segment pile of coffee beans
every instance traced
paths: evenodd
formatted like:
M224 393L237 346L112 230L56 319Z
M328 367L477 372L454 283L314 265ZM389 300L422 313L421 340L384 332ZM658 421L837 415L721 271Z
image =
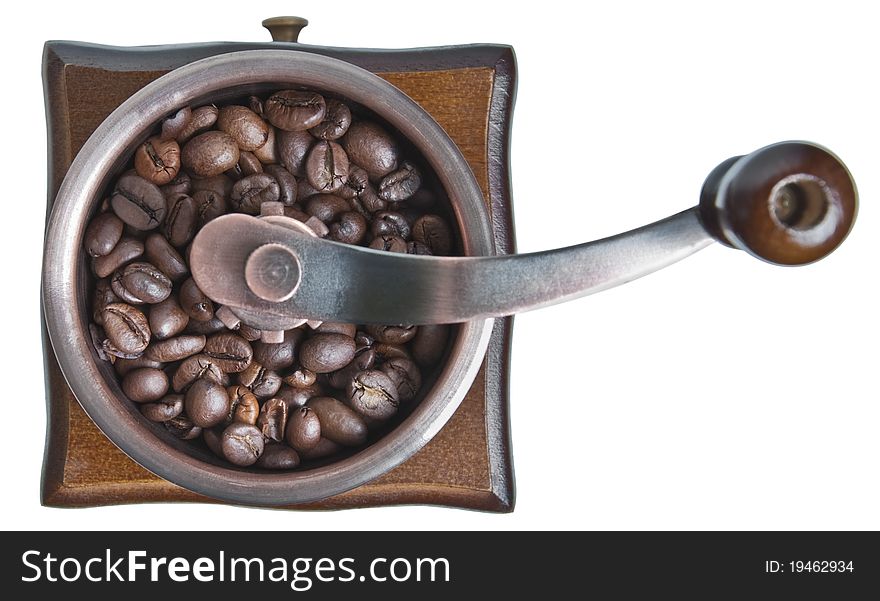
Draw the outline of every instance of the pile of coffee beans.
M192 239L204 224L230 211L259 215L262 202L282 202L285 216L304 222L321 237L386 251L424 255L445 255L454 251L454 241L440 187L414 156L403 156L404 145L378 123L354 113L346 103L306 90L281 90L263 98L251 97L239 105L186 107L165 119L135 151L131 167L114 181L103 204L84 232L84 243L95 277L90 330L97 357L111 363L124 393L148 420L161 423L177 438L203 441L212 452L235 465L285 470L365 444L372 431L383 428L404 404L415 401L430 370L441 361L450 334L447 326L362 326L339 323L310 323L285 332L283 342L264 343L260 331L240 322L228 308L217 306L190 278L188 259Z

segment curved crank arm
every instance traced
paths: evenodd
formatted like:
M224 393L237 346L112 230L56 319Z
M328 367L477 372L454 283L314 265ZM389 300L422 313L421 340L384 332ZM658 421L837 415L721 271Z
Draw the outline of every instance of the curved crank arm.
M256 218L241 214L225 215L206 224L195 239L191 253L192 275L204 293L256 328L281 330L295 318L360 323L397 324L452 323L530 310L608 289L665 267L707 246L715 238L774 263L793 264L812 262L831 252L847 234L855 217L856 191L848 172L838 159L819 146L785 142L721 164L706 180L700 206L624 234L571 247L529 254L488 257L427 257L390 253L321 240L302 224L282 217Z

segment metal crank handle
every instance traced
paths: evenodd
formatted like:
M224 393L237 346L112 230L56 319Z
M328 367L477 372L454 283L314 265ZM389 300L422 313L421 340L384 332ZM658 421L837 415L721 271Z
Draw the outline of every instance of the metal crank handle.
M523 312L595 293L633 280L681 260L716 240L772 263L790 265L810 263L827 255L843 241L853 224L857 208L857 192L849 171L836 156L816 144L788 142L769 146L748 155L727 160L711 172L704 184L699 205L663 220L623 234L570 247L536 253L487 257L429 257L383 252L319 239L302 223L280 216L256 218L241 214L226 215L209 222L196 237L191 252L192 274L199 288L214 301L230 308L245 323L266 330L283 330L306 319L358 323L397 324L451 323Z

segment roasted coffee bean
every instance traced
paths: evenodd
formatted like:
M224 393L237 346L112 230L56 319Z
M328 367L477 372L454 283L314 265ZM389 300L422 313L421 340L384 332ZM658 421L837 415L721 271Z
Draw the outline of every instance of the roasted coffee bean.
M404 161L400 168L384 177L381 181L378 188L378 194L381 199L390 202L398 202L409 199L421 186L421 175L418 169L410 162Z
M86 229L84 236L84 243L86 250L91 257L99 257L107 255L111 252L122 237L123 229L123 223L114 213L106 212L98 215L90 222Z
M165 300L171 295L172 283L170 279L153 265L143 262L135 262L128 265L115 273L111 279L111 285L117 296L129 303L137 304L141 303L154 304Z
M185 415L181 414L165 422L164 425L169 432L176 437L183 440L191 440L197 438L202 432L202 428L197 426Z
M358 414L343 403L333 397L316 397L309 400L307 406L313 410L320 420L321 436L344 446L359 446L366 442L367 434L367 427L365 422Z
M184 259L181 255L164 236L157 233L151 233L146 238L144 243L145 251L145 256L148 262L152 264L165 274L172 282L178 283L189 274L189 270Z
M295 178L287 169L280 165L267 165L264 171L274 178L279 188L279 196L278 200L287 206L293 205L297 199L297 183Z
M192 196L201 191L207 191L212 192L222 197L226 198L230 195L234 181L224 174L219 174L214 176L198 179L193 179L192 184Z
M275 396L284 400L288 404L289 411L303 406L312 398L325 395L326 391L323 385L319 381L307 387L295 387L283 385Z
M312 450L320 442L321 436L321 425L316 413L310 407L301 407L292 411L288 420L285 436L286 441L294 450L301 452L306 452Z
M218 118L219 110L214 105L209 105L196 108L192 110L189 122L182 128L177 137L178 144L182 145L197 133L207 129L215 124Z
M290 173L298 178L306 176L304 169L307 155L312 146L317 141L306 131L286 131L280 130L276 132L276 143L278 155L280 162Z
M218 425L226 419L229 407L229 399L225 388L219 384L207 379L198 379L188 389L185 396L185 411L195 425L206 428Z
M365 330L374 338L380 342L398 345L407 343L417 334L418 328L414 326L406 326L368 325Z
M219 175L235 166L239 159L240 150L233 137L223 131L208 131L197 136L183 146L181 154L183 166L198 176L207 177Z
M116 358L113 364L114 370L118 376L123 377L129 372L139 368L145 368L163 369L164 365L160 362L152 360L140 355L139 357L132 359L120 358Z
M335 140L341 137L346 133L352 122L352 115L348 106L338 100L330 99L326 101L326 110L323 120L317 125L308 131L317 138L325 140Z
M187 106L180 109L173 115L167 118L162 121L160 140L176 140L191 122L193 114L191 107Z
M221 425L213 428L204 429L202 432L202 437L209 450L217 456L224 459L222 448L222 435L225 425Z
M396 144L390 135L376 123L361 121L352 124L341 141L350 161L362 168L368 173L370 177L377 180L389 174L397 168L399 152Z
M138 403L152 402L160 399L165 396L169 388L168 378L163 370L150 368L138 368L127 373L122 380L122 389L125 395L131 400Z
M284 90L273 94L263 103L263 107L265 116L271 124L280 129L288 131L303 131L319 125L324 118L326 111L326 104L324 98L317 93L297 90Z
M316 446L307 452L301 454L301 458L305 460L317 460L334 455L342 451L343 447L340 445L326 438L322 437Z
M345 183L336 194L350 201L356 210L362 210L368 214L387 209L387 202L379 197L372 184L369 180L369 175L365 170L350 162L349 175Z
M124 356L129 355L139 355L145 351L150 340L151 334L146 316L139 310L125 303L112 303L105 307L102 315L103 319L103 326L110 346L105 345L105 350L111 354Z
M208 338L204 350L204 354L212 359L221 370L227 373L235 373L243 371L251 362L253 353L250 343L242 337L232 333L219 333Z
M174 179L173 179L167 184L159 187L165 197L183 194L189 195L192 189L192 179L185 171L181 170Z
M371 226L371 232L373 237L386 236L397 236L404 239L409 239L411 232L410 225L402 214L392 211L383 211L375 213Z
M256 467L274 470L288 470L296 468L300 463L300 457L296 451L284 444L272 443L265 444L263 453L255 464Z
M106 335L101 327L93 323L89 323L89 333L93 348L97 355L99 360L104 361L111 361L110 356L106 351L103 344L106 339Z
M396 414L399 404L399 398L397 386L386 373L376 370L367 370L359 373L352 378L348 385L346 392L352 408L363 416L378 420L385 420Z
M200 190L194 192L193 197L197 208L198 222L200 226L224 214L228 211L226 198L217 192L210 190Z
M269 133L269 125L258 115L247 107L236 105L230 105L220 109L216 125L218 129L230 135L241 150L246 151L253 151L266 143Z
M310 199L316 195L321 194L321 192L310 185L306 177L297 175L298 180L297 183L297 196L300 204L305 204Z
M369 247L373 249L406 254L407 250L407 245L406 241L398 236L390 235L385 235L374 238Z
M323 322L313 330L318 333L335 333L344 334L349 337L354 338L357 331L357 326L353 324L337 322Z
M139 146L135 153L134 160L135 169L138 175L158 186L169 184L177 175L181 166L180 149L178 143L172 139L162 139L158 136L149 139Z
M199 353L204 349L206 341L206 337L197 335L183 335L163 340L156 341L150 344L145 352L145 357L161 362L171 362L181 360Z
M213 303L198 287L192 278L188 278L181 286L179 294L179 301L181 306L191 319L202 322L211 320L214 316L214 308Z
M260 399L268 399L275 395L279 390L282 384L282 380L278 373L267 369L259 363L252 361L238 376L238 382L249 389Z
M307 388L315 384L317 378L317 374L304 368L298 368L283 378L284 383L295 388Z
M376 355L378 361L385 361L396 358L411 359L410 355L406 349L406 346L379 342L375 342L372 348Z
M226 424L232 423L234 421L239 421L244 423L255 424L260 410L259 402L255 395L248 389L245 386L239 385L227 387L227 394L229 401Z
M106 306L112 303L118 303L121 299L113 292L111 283L109 279L104 278L97 281L92 300L92 304L93 310L92 314L93 320L97 325L103 325L103 311Z
M203 354L199 354L187 358L182 361L175 372L172 378L172 387L175 392L179 393L184 392L196 381L200 379L207 379L221 384L223 380L223 375L220 369L211 358Z
M352 361L347 365L341 369L328 374L328 382L335 388L345 390L356 375L363 371L372 369L376 361L376 353L372 349L368 348L362 352L357 353Z
M259 173L242 178L233 187L231 197L233 210L256 215L260 213L260 205L264 202L278 201L280 197L280 188L275 178L266 173Z
M184 407L184 399L183 395L173 394L164 397L158 401L149 403L141 404L139 408L142 414L149 420L155 422L165 422L180 415L183 411Z
M138 230L150 230L159 226L165 217L165 197L155 184L135 174L129 174L121 177L118 181L111 199L111 205L115 214L125 223Z
M342 147L334 141L319 141L310 150L306 160L305 169L306 178L313 187L324 193L331 193L340 189L348 178L349 168L349 160Z
M336 220L337 217L351 210L350 205L347 201L338 196L331 194L318 194L309 198L305 205L305 212L310 215L315 217L328 224Z
M254 156L265 166L278 163L280 159L278 153L276 141L276 129L270 125L268 136L266 142L260 147L253 151Z
M262 407L259 414L256 425L261 431L266 440L272 440L280 442L284 439L287 424L288 414L288 407L284 400L277 398L272 398L265 403Z
M304 334L303 330L297 329L295 330L286 330L284 336L284 341L280 343L272 343L256 342L253 346L253 360L264 366L267 369L275 371L281 371L293 365L296 358L296 350L298 345Z
M241 322L236 330L239 334L241 336L250 342L257 341L261 339L261 331L245 324Z
M400 402L407 402L413 399L421 388L422 382L421 372L415 362L411 360L403 358L392 358L384 362L381 367L381 371L387 375L395 384Z
M183 333L197 335L209 335L228 330L222 320L214 316L210 320L204 321L190 320Z
M434 255L448 255L452 249L452 232L444 219L438 215L428 214L420 217L413 223L412 234L414 241L419 242L427 246Z
M431 366L437 364L442 357L445 350L449 334L450 327L445 325L424 325L419 327L416 335L409 346L414 360L420 365L425 366Z
M355 347L354 340L350 337L342 334L332 333L317 334L306 340L300 346L299 359L302 366L316 373L328 373L344 367L354 358Z
M162 231L167 240L175 247L185 246L193 237L198 223L199 216L198 211L199 207L197 202L190 196L183 194L166 197L166 216Z
M144 245L141 241L128 237L123 237L116 245L111 252L106 255L98 257L94 259L92 265L96 275L100 278L105 278L127 263L143 255L144 251Z
M235 465L244 467L254 464L260 457L264 450L264 440L261 432L256 426L237 422L228 426L223 433L221 447L225 458Z
M234 169L235 173L239 175L239 178L263 172L263 165L253 152L241 151L239 161Z
M348 244L359 244L363 239L367 231L367 223L365 218L360 214L356 212L346 212L341 215L338 221L331 224L329 238L336 241Z
M429 247L424 244L420 242L415 241L407 242L407 253L413 255L431 256L434 254Z

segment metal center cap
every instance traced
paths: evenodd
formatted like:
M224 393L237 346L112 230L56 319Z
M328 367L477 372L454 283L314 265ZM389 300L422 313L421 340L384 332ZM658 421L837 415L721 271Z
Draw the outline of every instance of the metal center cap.
M292 297L301 281L301 267L299 259L288 247L277 243L267 243L257 248L249 255L245 267L245 280L251 291L262 299L272 302L282 302Z

